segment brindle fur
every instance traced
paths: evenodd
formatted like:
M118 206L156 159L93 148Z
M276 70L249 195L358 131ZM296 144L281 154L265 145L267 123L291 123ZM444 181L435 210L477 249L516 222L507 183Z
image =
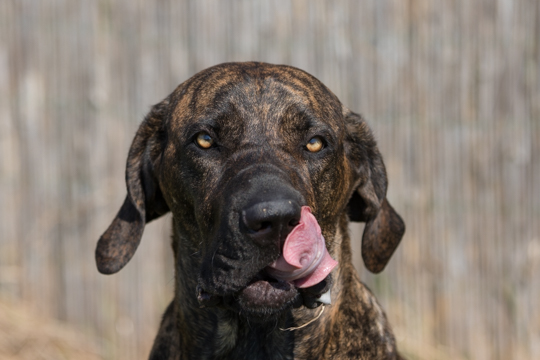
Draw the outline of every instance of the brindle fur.
M387 181L384 165L371 132L363 119L343 106L334 94L315 78L297 68L259 63L226 63L200 72L182 84L162 102L154 106L141 125L133 141L127 161L126 178L128 195L116 218L97 243L96 258L99 270L107 275L119 271L130 259L138 246L145 224L169 211L173 213L173 246L176 272L175 295L165 314L149 359L399 359L394 338L383 311L370 291L360 281L352 264L348 220L366 222L361 253L367 268L374 272L382 271L400 241L405 229L403 221L386 200ZM260 314L233 310L223 306L201 307L196 294L197 285L202 285L214 294L226 296L242 289L253 275L280 255L277 247L259 248L238 234L235 203L250 194L251 179L260 171L267 172L260 185L271 192L273 184L288 183L311 208L321 227L330 255L340 263L323 284L299 291L303 303L273 311L264 322ZM314 299L331 286L332 303L318 320L293 332L280 329L304 324L321 312ZM203 151L194 144L192 136L203 129L220 142L218 147ZM327 138L326 148L319 153L308 153L303 146L315 134Z

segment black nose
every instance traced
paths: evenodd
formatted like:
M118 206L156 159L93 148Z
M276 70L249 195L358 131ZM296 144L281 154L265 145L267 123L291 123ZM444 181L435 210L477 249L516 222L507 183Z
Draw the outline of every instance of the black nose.
M248 235L259 245L282 244L287 236L291 231L299 222L301 215L301 206L294 200L281 199L276 200L260 202L250 206L242 211L242 218L243 224Z

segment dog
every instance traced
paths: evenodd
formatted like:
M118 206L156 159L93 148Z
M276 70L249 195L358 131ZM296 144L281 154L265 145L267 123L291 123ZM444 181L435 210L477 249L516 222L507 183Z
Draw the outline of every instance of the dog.
M113 222L99 240L95 253L98 270L105 274L116 273L131 259L140 241L145 224L171 211L173 215L172 244L176 274L174 298L165 313L149 359L400 359L393 334L382 309L369 289L361 283L353 266L348 221L365 222L362 240L362 256L366 267L375 274L383 270L404 234L405 224L386 198L387 178L384 164L371 131L363 118L345 107L331 91L310 74L290 66L247 62L221 64L202 71L180 85L163 101L152 107L137 131L128 154L126 173L127 196Z

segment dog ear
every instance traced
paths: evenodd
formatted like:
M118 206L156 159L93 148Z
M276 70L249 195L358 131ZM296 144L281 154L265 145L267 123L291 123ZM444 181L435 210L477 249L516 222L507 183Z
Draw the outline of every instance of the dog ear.
M348 110L344 113L348 136L346 143L347 155L355 170L358 181L357 186L348 203L348 210L350 221L366 222L362 239L362 257L367 268L374 273L378 273L382 271L397 247L405 231L405 225L402 219L389 203L386 198L387 184L386 170L372 133L365 121L361 116Z
M95 254L98 270L104 274L112 274L118 272L133 256L140 242L146 223L168 212L169 208L164 199L156 177L156 170L159 166L165 135L164 126L168 99L154 106L141 124L134 138L129 151L126 168L126 177L127 195L123 204L110 226L100 238L98 242Z

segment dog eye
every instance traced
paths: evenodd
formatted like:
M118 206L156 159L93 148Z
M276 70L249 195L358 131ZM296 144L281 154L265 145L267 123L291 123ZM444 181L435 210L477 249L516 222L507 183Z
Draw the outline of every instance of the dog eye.
M324 146L324 144L323 140L320 136L316 136L312 138L311 138L306 145L307 150L311 152L318 152L322 150Z
M199 147L203 149L208 149L214 145L214 141L210 135L209 135L205 132L201 132L197 134L196 138L196 142Z

